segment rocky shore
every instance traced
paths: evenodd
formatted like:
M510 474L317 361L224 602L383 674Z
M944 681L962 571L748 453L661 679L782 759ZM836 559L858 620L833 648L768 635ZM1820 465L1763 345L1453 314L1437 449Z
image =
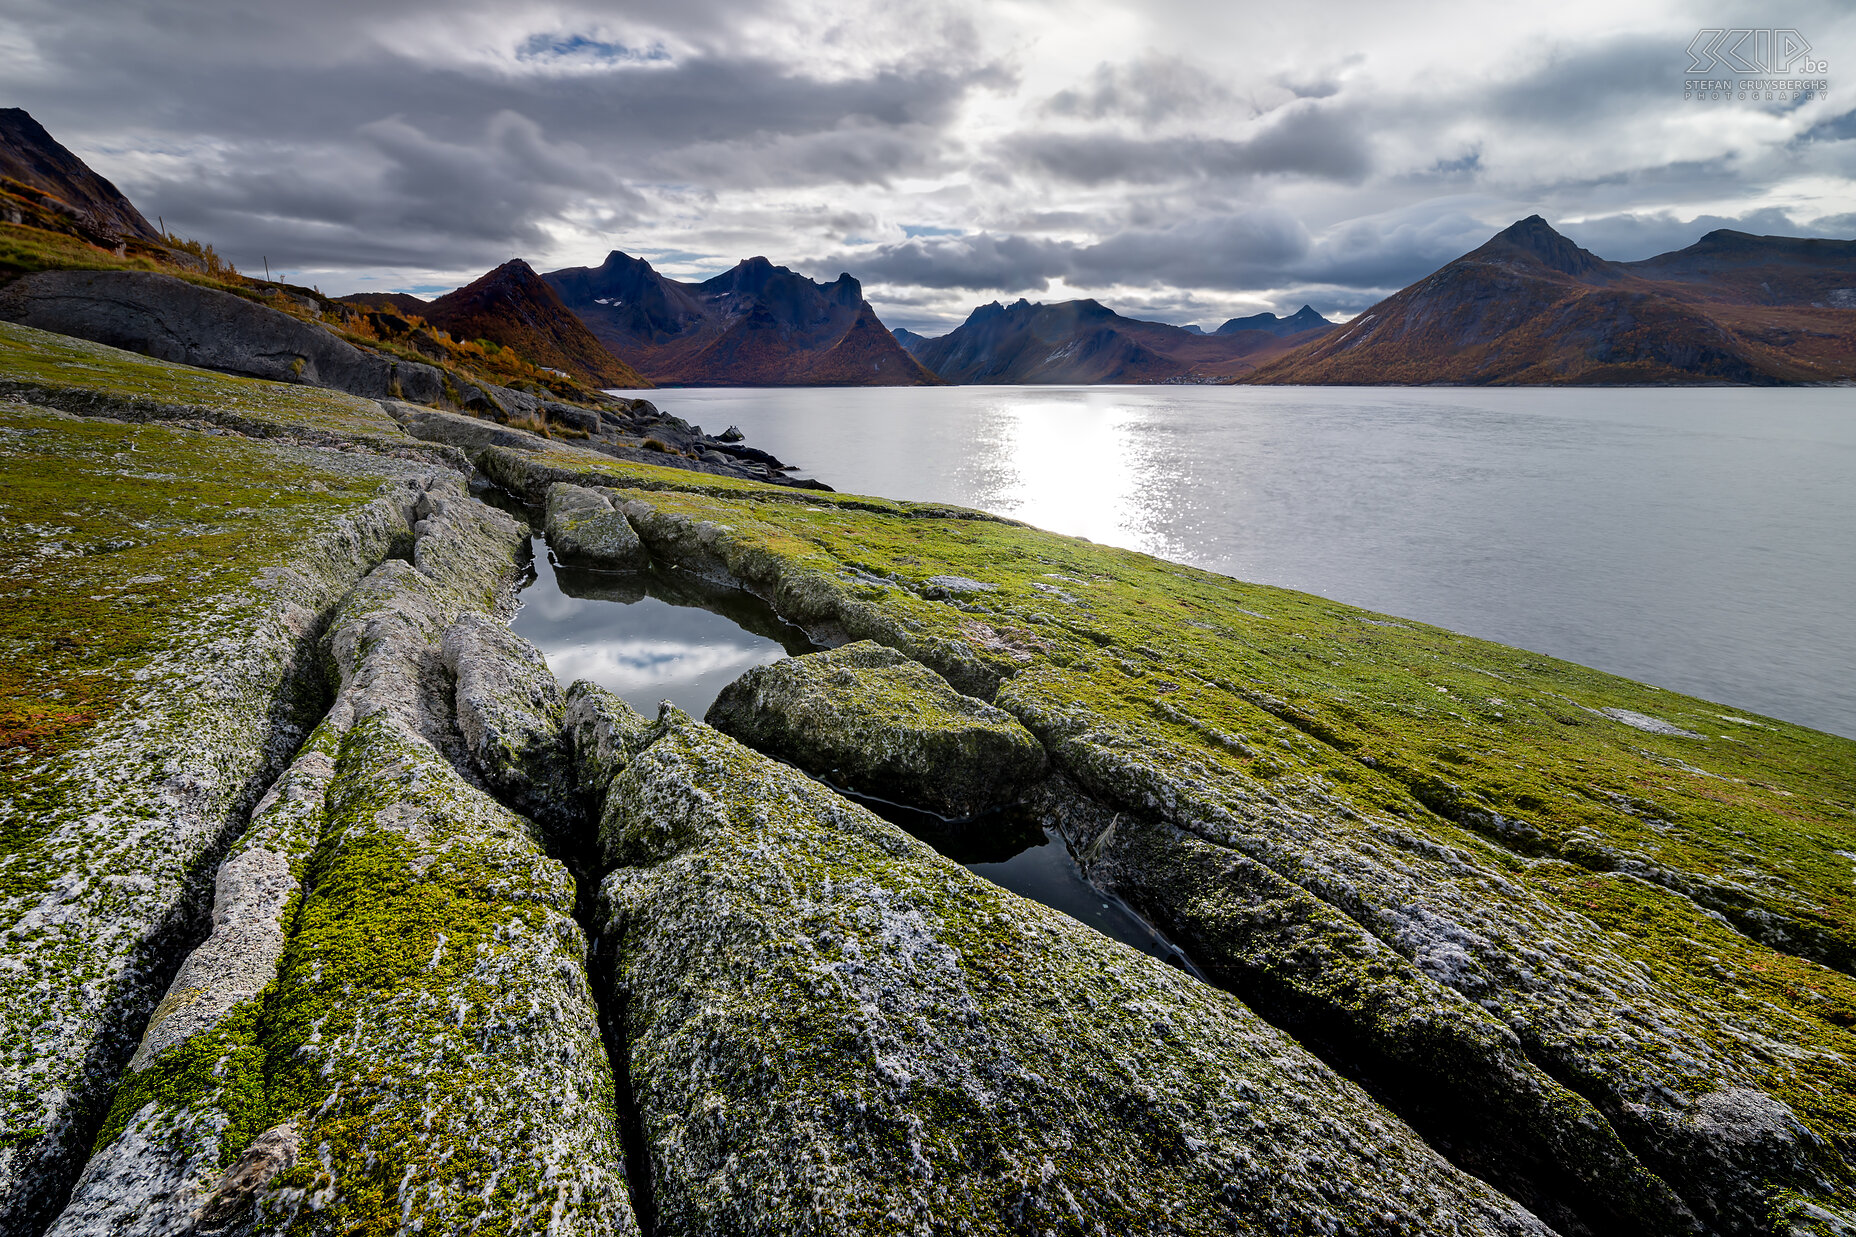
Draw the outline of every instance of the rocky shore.
M541 438L510 421L210 372L0 323L0 498L9 520L0 729L0 1233L1040 1233L1835 1234L1856 1232L1855 744L1520 651L948 507L792 488L755 469L605 441ZM530 530L481 498L491 486L526 504L563 563L680 574L756 593L825 651L749 672L699 721L668 707L647 718L591 684L562 685L507 626ZM980 879L837 789L989 828L1005 806L1058 833L1087 874L1185 951L1191 974Z

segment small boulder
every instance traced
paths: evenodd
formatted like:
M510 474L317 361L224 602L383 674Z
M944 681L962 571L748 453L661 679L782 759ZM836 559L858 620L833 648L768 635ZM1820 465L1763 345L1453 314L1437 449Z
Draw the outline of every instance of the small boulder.
M648 566L648 554L623 512L615 508L609 497L599 490L557 482L548 489L546 540L560 563L607 570L641 570Z
M865 640L830 651L793 658L753 669L723 690L706 715L708 723L743 742L843 788L955 818L967 817L1016 801L1026 788L1045 774L1047 756L1038 741L1007 712L957 692L932 670L888 648Z

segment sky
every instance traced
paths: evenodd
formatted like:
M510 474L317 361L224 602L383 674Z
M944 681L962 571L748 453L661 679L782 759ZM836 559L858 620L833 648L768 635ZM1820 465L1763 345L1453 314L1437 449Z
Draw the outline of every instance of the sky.
M1229 316L1310 305L1332 317L1350 316L1533 212L1603 257L1626 260L1685 246L1716 226L1770 234L1856 236L1856 5L1829 2L1488 4L1197 0L644 0L627 4L321 0L0 0L0 106L22 106L172 231L208 242L249 272L268 268L332 294L374 289L442 293L515 256L542 270L597 263L618 248L679 279L707 278L754 254L822 280L850 271L887 325L940 334L990 300L1096 298L1128 315L1212 328ZM1777 26L1810 44L1786 79L1814 60L1829 88L1811 99L1684 99L1699 31Z

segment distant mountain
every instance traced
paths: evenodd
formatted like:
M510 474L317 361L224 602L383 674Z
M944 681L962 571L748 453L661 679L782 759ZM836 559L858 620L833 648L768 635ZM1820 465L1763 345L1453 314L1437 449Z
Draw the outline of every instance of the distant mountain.
M891 333L898 343L912 354L920 345L928 342L931 338L904 328L892 328Z
M351 294L335 298L338 302L373 309L390 309L398 313L425 316L431 305L430 301L411 294L375 292Z
M949 382L964 384L1055 384L1211 382L1230 380L1314 337L1312 333L1289 337L1258 329L1209 336L1171 325L1127 318L1090 299L1043 305L1021 300L1007 307L996 302L976 308L962 325L950 333L912 346L916 358Z
M1281 318L1269 312L1228 320L1218 328L1215 335L1227 335L1249 330L1260 330L1279 336L1286 336L1335 325L1318 313L1306 303L1296 314Z
M413 310L433 325L462 340L486 339L515 351L532 364L559 370L594 388L635 388L651 386L650 382L593 336L550 286L523 261L516 258L466 286Z
M119 190L54 139L32 116L20 108L0 109L0 219L15 223L36 221L25 216L43 212L72 221L88 239L110 244L129 239L161 244L163 238Z
M703 386L934 385L938 380L922 367L881 323L862 295L860 283L846 273L830 284L819 284L759 256L742 262L728 272L702 283L681 283L658 274L649 263L614 250L600 267L562 269L542 276L601 343L625 356L644 374L659 384Z
M1259 369L1245 381L1304 384L1592 384L1798 383L1856 379L1856 242L1755 236L1729 231L1713 231L1692 247L1637 262L1609 262L1577 246L1535 215L1511 225L1484 245L1374 306L1347 325Z

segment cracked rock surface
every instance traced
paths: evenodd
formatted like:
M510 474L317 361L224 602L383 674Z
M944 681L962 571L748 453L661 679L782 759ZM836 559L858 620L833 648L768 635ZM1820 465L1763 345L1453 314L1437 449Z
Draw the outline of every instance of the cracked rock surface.
M1448 1164L1352 1085L1223 993L982 880L827 788L668 708L646 734L636 721L613 721L588 756L601 769L614 767L612 736L631 736L622 769L606 788L601 841L619 866L601 885L602 936L624 1016L632 1083L650 1153L659 1232L701 1234L975 1231L1159 1234L1300 1231L1541 1234L1548 1230L1521 1208ZM623 718L624 703L608 697L602 708ZM581 715L598 709L581 687Z
M1006 712L955 691L929 668L879 644L862 641L828 651L784 660L751 670L722 691L705 716L708 723L760 751L783 758L826 780L856 792L962 819L1014 802L1045 772L1045 755L1037 740Z

